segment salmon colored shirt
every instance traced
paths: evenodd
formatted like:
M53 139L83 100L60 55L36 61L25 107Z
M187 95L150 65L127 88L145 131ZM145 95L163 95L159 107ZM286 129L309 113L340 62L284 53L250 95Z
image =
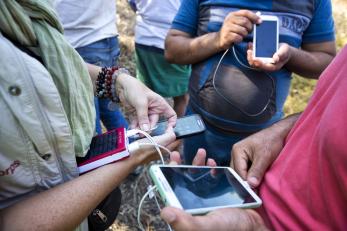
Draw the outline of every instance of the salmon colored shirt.
M347 224L347 45L321 76L313 96L306 110L301 116L289 134L284 148L265 176L264 181L260 188L260 195L263 200L261 214L269 228L276 230L347 230Z

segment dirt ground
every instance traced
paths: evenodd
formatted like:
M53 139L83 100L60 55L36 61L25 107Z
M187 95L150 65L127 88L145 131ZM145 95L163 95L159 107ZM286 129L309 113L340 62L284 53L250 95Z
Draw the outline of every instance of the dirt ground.
M123 195L122 202L122 206L117 219L109 229L109 231L133 230L135 231L139 230L137 223L137 211L139 203L144 193L146 193L149 182L151 182L144 169L138 176L131 175L124 181L121 187ZM117 22L118 28L120 35L121 51L120 64L126 66L135 77L134 46L134 31L133 33L135 15L127 4L127 0L116 0L118 13ZM287 101L286 108L286 113L292 113L304 108L314 87L315 83L305 82L296 83L294 80L291 93ZM346 11L347 7L347 0L332 0L337 34L337 44L340 49L347 42L347 15ZM141 222L147 230L168 230L167 226L160 218L158 209L153 200L147 199L143 207L141 215ZM300 92L305 92L306 95L302 96ZM294 104L300 102L299 106Z

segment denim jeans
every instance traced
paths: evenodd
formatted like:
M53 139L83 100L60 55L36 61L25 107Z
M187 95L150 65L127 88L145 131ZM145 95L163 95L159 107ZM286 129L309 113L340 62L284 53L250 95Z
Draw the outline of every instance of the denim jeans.
M215 160L219 166L229 166L231 158L231 151L233 144L248 136L248 134L237 134L221 132L212 126L205 122L206 129L203 133L189 137L184 139L184 143L183 147L184 149L183 153L185 165L186 164L190 165L197 152L198 148L204 148L207 153L207 158L211 158ZM195 113L192 108L188 104L186 115L194 114Z
M85 62L99 66L103 67L106 66L108 67L117 65L117 61L120 53L119 45L117 37L113 37L100 40L86 46L77 48L77 52L81 55ZM100 118L107 130L113 129L119 127L128 127L128 124L118 107L113 111L108 109L108 105L111 100L105 99L98 99L96 96L94 99L95 103L96 113L96 133L101 134L102 132Z

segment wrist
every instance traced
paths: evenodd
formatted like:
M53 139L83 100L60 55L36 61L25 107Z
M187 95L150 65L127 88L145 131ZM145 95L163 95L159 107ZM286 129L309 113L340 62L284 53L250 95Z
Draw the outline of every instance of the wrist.
M291 115L279 121L271 126L270 128L274 130L273 134L274 134L279 137L283 140L285 139L299 117L300 113L296 113L298 114Z
M295 48L287 44L286 44L288 47L288 57L286 62L284 66L287 68L287 65L290 65L291 61L294 59L297 48Z
M252 227L250 230L260 230L262 231L269 230L265 225L263 220L259 214L254 210L250 209L246 209L248 210L245 210L249 220Z
M212 35L215 42L212 44L215 44L215 48L216 52L218 52L226 50L228 47L227 45L222 42L221 33L221 31L217 31L219 32L213 32L213 34Z

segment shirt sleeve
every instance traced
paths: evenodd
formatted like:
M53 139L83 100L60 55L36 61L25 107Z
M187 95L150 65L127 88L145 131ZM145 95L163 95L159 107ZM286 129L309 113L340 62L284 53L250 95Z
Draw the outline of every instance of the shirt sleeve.
M311 22L309 26L306 30L303 35L303 43L315 43L329 41L334 41L335 39L334 26L334 22L332 14L332 8L331 1L329 0L319 0L321 1L317 1L316 8Z
M181 5L172 23L172 24L171 28L185 32L193 36L195 36L197 31L198 21L199 0L182 0Z

